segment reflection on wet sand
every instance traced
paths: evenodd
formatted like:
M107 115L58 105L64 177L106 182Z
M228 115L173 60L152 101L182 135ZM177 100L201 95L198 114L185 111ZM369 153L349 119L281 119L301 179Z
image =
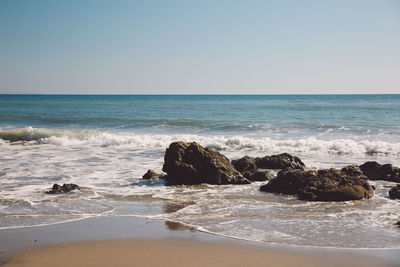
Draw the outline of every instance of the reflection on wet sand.
M174 231L184 231L186 230L195 231L195 229L191 227L186 226L183 224L178 222L166 221L165 220L165 225L167 228L168 229Z

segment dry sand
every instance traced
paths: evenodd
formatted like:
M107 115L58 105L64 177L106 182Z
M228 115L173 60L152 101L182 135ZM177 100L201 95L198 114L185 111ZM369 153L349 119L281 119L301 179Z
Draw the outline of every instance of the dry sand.
M19 253L13 256L3 267L21 266L38 267L50 266L54 267L75 266L95 267L104 266L173 266L177 267L182 266L278 266L284 267L295 266L319 267L342 266L361 266L366 267L371 266L394 266L378 258L344 253L298 252L252 246L245 246L228 243L210 242L198 242L178 240L115 240L111 241L96 241L75 243L64 245L50 246Z

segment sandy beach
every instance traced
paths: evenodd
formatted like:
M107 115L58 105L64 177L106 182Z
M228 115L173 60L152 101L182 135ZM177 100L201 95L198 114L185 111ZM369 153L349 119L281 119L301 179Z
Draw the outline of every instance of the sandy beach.
M3 266L29 266L33 267L48 266L142 266L267 266L310 266L387 266L396 266L383 260L370 257L357 257L351 254L323 253L311 253L289 252L282 250L248 246L240 246L229 243L215 243L168 240L115 240L109 241L86 242L73 244L46 247L18 254Z
M200 232L171 222L156 221L133 217L99 217L85 219L72 222L45 226L13 229L4 229L0 231L0 249L4 266L153 266L399 266L400 262L396 251L323 249L319 248L291 247L274 246L232 239Z

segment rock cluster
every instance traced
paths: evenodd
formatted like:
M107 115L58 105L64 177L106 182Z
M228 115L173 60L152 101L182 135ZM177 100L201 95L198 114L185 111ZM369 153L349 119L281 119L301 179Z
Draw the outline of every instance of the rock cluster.
M339 169L309 170L299 158L286 153L262 157L255 157L245 156L231 162L223 155L218 152L200 145L194 142L174 142L167 148L164 158L163 171L168 174L159 174L149 169L142 179L165 179L167 185L193 185L205 183L218 185L227 184L247 184L253 181L270 181L259 188L263 192L296 195L300 200L315 201L341 201L358 200L366 198L371 198L374 194L374 187L369 184L367 180L382 180L400 182L400 169L389 164L382 165L374 161L367 162L359 166L352 165ZM48 194L64 193L74 189L79 189L78 185L69 184L61 186L55 184ZM400 199L400 184L390 189L389 196L393 199ZM275 178L271 170L280 170ZM396 225L400 227L400 220Z
M57 184L54 184L52 188L48 191L46 191L46 194L54 194L67 193L73 190L78 190L81 188L78 185L74 184L63 184L62 186Z
M261 186L260 190L266 192L297 195L299 199L313 201L339 201L356 200L373 197L374 192L373 187L358 173L353 173L356 168L350 167L346 167L341 170L336 169L314 170L287 170L280 171L275 179L271 180L268 184Z
M386 164L382 165L378 163L375 161L364 162L366 163L360 165L360 168L365 175L366 175L369 180L383 180L387 181L400 182L400 168L396 167L395 167L391 164Z
M142 179L165 179L167 185L194 185L203 183L220 185L225 184L247 184L253 181L270 181L265 185L261 186L260 190L265 192L296 195L299 199L313 201L339 201L356 200L373 197L374 187L369 184L367 179L374 180L400 181L400 169L389 164L382 165L374 161L367 162L359 166L351 165L341 169L309 170L299 158L286 153L262 157L255 157L245 156L231 162L222 154L209 148L205 148L194 142L174 142L167 148L164 158L163 170L166 174L159 174L149 169ZM69 192L68 185L61 186L56 185L47 193ZM390 190L389 194L392 199L400 199L400 184ZM280 170L275 178L271 170Z

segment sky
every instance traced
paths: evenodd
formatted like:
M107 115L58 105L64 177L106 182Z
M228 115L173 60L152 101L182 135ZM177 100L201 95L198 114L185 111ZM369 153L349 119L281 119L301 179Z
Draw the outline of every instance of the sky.
M159 1L71 0L67 1L39 0L0 0L0 93L53 94L319 94L400 93L400 0L341 0L331 1L309 0L267 0Z

